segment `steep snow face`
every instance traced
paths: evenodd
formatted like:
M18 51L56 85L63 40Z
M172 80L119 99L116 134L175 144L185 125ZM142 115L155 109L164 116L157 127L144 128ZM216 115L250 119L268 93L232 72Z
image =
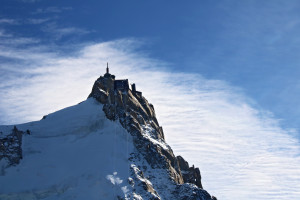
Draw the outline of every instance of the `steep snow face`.
M130 175L130 169L128 157L133 151L132 138L119 123L112 122L106 118L102 110L103 106L91 98L77 105L70 107L49 115L43 120L20 125L16 126L20 130L30 130L31 134L23 136L23 158L19 164L2 170L0 178L0 199L111 199L115 199L116 196L126 197L131 189L127 179ZM13 127L11 126L0 126L0 130L4 135L9 133ZM3 158L1 163L5 162Z

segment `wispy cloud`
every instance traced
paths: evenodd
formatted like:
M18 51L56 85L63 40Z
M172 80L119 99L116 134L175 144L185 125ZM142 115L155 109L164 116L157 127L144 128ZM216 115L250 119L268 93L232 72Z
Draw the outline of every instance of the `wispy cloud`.
M55 17L40 18L36 18L20 19L14 19L4 18L0 19L0 24L15 25L33 24L37 25L42 24L46 22L52 21L58 18L57 16L53 16Z
M24 52L28 52L28 51L21 48L22 47L24 47L24 45L37 45L40 41L40 40L35 38L21 37L14 37L13 34L12 34L0 29L0 56L4 57L2 58L7 58L9 57L14 58L21 57L23 56L19 56L18 52L22 51Z
M41 24L46 22L52 19L50 18L29 18L31 19L27 19L26 22L30 24Z
M72 10L72 7L49 7L45 8L39 8L34 12L32 13L35 14L40 14L55 13L60 13L64 11L71 10Z
M91 32L84 29L75 27L62 27L58 26L55 22L51 22L53 23L49 23L42 28L43 31L47 33L51 34L51 36L56 38L57 40L60 39L65 36L70 35L75 35L77 36L87 34Z
M21 0L22 2L27 3L33 3L41 1L42 0Z
M12 25L19 24L19 22L15 19L2 18L1 20L0 18L0 24L8 24Z
M0 30L0 37L6 37L10 35L8 34L7 34L5 30L1 29Z
M82 45L75 51L73 56L63 56L56 53L52 50L42 46L33 47L15 52L16 47L1 46L0 52L2 57L13 58L15 62L5 62L0 65L0 103L0 123L19 123L39 119L46 114L82 101L87 97L96 78L104 72L106 61L111 67L111 72L115 74L117 78L127 78L137 83L137 89L142 91L148 100L154 104L159 120L164 129L167 141L172 147L176 154L181 154L192 164L201 168L204 188L221 199L297 199L300 194L299 190L300 186L300 151L298 141L290 135L291 130L285 130L280 127L277 120L269 113L256 109L239 88L234 87L221 80L209 80L197 74L176 73L168 71L168 64L145 56L135 51L137 44L135 40L126 39L109 42ZM6 54L2 52L11 52Z

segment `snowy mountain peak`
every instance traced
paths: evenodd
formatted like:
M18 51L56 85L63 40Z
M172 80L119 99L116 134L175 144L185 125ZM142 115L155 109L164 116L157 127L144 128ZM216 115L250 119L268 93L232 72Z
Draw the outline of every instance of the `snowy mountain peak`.
M0 199L140 199L177 199L194 200L199 199L208 200L217 199L210 195L202 188L200 170L188 164L181 156L175 156L172 150L165 140L163 130L156 118L154 107L136 88L135 84L129 85L128 80L116 80L114 75L110 75L108 68L106 73L95 81L92 91L87 100L79 104L45 116L42 120L14 126L0 126L0 166L1 170L0 177Z
M104 103L103 110L109 120L119 120L120 124L132 135L135 146L139 153L148 163L153 168L162 168L167 170L171 179L178 184L191 183L202 189L201 177L199 168L189 167L189 163L180 156L175 156L170 146L166 144L162 127L159 124L156 118L154 106L148 102L146 98L142 96L142 92L136 90L136 85L132 84L130 90L128 79L122 80L116 80L114 75L111 75L108 71L104 76L100 76L95 82L89 98L94 98L103 105Z

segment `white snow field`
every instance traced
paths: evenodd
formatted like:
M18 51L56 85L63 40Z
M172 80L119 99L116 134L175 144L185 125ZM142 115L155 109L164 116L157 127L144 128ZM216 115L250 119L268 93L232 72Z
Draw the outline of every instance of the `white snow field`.
M118 123L108 120L102 110L102 105L92 98L91 98L75 106L69 107L46 116L46 118L39 121L17 125L18 129L24 131L28 129L32 132L30 135L23 134L23 158L18 165L3 170L4 163L2 158L0 181L0 200L15 199L29 200L39 199L48 200L53 199L76 199L80 200L87 199L114 199L118 195L125 197L130 190L129 184L127 180L129 176L129 163L128 158L130 154L134 149L131 135ZM14 126L0 126L0 131L8 135Z

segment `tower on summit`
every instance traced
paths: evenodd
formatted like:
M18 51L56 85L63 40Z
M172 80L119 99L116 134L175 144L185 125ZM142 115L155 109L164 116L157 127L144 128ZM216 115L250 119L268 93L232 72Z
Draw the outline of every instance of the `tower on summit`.
M107 61L106 73L104 75L105 78L110 78L115 79L115 76L110 74L109 71L108 63Z
M109 72L108 61L107 64L106 73L109 74Z

